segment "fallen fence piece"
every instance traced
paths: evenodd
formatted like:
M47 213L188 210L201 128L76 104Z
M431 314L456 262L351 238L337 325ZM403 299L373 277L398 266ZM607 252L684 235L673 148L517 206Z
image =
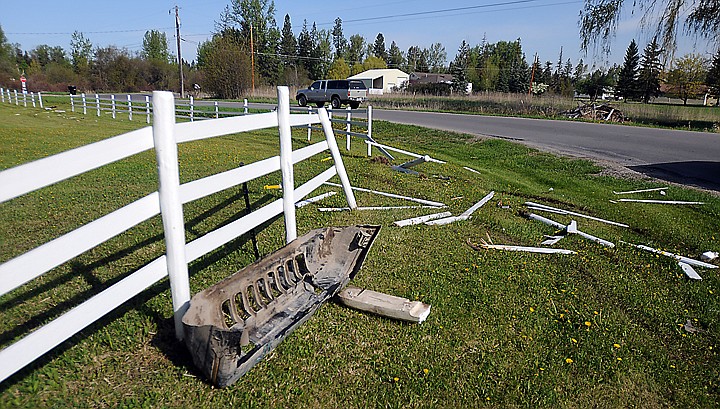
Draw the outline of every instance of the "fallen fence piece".
M545 240L539 244L544 245L553 245L560 241L561 239L565 237L566 236L551 236L545 235L546 240Z
M421 155L411 152L396 148L386 145L380 144L376 142L366 140L365 143L369 145L374 146L380 149L384 149L404 154L410 156L418 158L426 155ZM447 162L429 157L428 161L437 163L444 164Z
M482 242L479 246L474 244L467 238L467 244L472 248L478 251L485 249L494 249L510 251L529 252L547 254L567 254L565 255L577 254L576 252L571 250L550 248L532 247L509 245L501 245L489 244L482 240L480 241Z
M422 205L420 206L388 206L358 207L353 210L360 210L358 211L369 210L384 210L407 209L438 209L438 206L428 206ZM347 207L343 207L339 208L318 208L318 211L324 212L328 212L349 211L354 209Z
M471 216L474 212L485 204L490 200L491 200L495 193L496 192L492 191L489 193L478 202L474 205L472 206L460 215L460 217L465 217L467 218Z
M336 298L340 300L343 304L352 308L390 318L417 323L422 323L429 315L431 306L419 301L411 301L407 299L357 287L349 286L337 294Z
M395 225L401 227L423 223L432 220L446 217L451 216L451 212L443 212L441 213L436 213L428 215L411 218L397 221L394 222Z
M428 222L424 222L425 225L444 225L452 223L456 221L461 221L469 219L469 217L453 216L449 217L447 217L439 219L427 221Z
M330 197L336 194L338 192L332 191L313 197L303 200L299 201L294 205L298 208L300 208L312 203L319 201L328 197Z
M711 261L719 257L719 253L717 252L708 251L701 254L701 260L706 261Z
M365 192L372 193L388 197L408 200L420 203L426 205L436 207L446 207L446 205L442 203L421 199L404 196L390 193L383 192L367 189L356 187L352 187L353 190ZM325 184L330 186L341 187L341 185L329 182L325 182Z
M527 206L527 209L533 211L541 211L550 213L563 215L567 215L568 214L564 211L560 210L555 210L538 207L531 206Z
M692 266L686 263L680 261L678 264L686 275L690 278L696 280L702 280L702 277L694 270Z
M528 219L539 221L552 226L560 229L564 229L568 234L577 234L585 238L611 248L616 246L613 243L581 231L577 229L577 222L573 219L571 223L565 226L560 223L544 217L531 213L527 215ZM549 240L545 240L547 241L540 243L543 244L548 244ZM552 245L558 241L555 241L551 243Z
M717 269L718 266L700 261L689 258L672 253L661 250L656 249L648 246L642 245L638 245L622 241L622 243L630 245L635 247L641 249L657 254L664 255L675 259L684 263L698 267L702 267L712 269Z
M231 385L269 353L290 333L314 314L323 303L338 293L357 273L379 231L380 226L351 226L347 227L330 227L313 230L266 257L249 265L226 279L196 294L182 320L185 333L185 342L195 364L212 383L220 387Z
M706 202L686 201L674 201L660 200L638 199L618 199L617 202L628 202L647 203L658 204L681 205L704 205Z
M560 214L572 215L601 222L622 227L630 227L626 224L620 223L587 215L567 210L557 208L528 201L524 204L530 207L544 209L549 209L548 211L564 212Z
M405 173L418 175L419 173L415 171L410 169L410 168L419 164L427 162L431 159L429 156L425 155L399 165L392 166L391 169L398 171Z
M628 194L639 193L657 191L663 191L668 189L670 187L657 187L659 188L644 189L627 191L617 192L618 191L613 191L613 193L617 195Z
M463 168L471 172L478 174L482 174L482 173L474 169L464 166L463 167Z

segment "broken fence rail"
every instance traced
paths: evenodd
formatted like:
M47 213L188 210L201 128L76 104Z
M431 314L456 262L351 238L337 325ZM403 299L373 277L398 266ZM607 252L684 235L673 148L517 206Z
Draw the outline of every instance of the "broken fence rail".
M367 189L352 186L352 190L363 192L372 193L383 196L388 197L407 200L434 207L446 207L446 205L442 203L423 199L416 198L400 195ZM329 182L324 183L330 186L341 187L341 185Z
M443 218L451 216L451 212L442 212L440 213L436 213L428 215L411 218L397 221L394 222L395 225L401 227L412 225L420 224L431 220Z
M574 251L565 249L560 249L541 247L534 247L510 245L502 245L490 244L483 242L479 245L474 244L467 238L467 244L472 248L478 251L485 249L494 249L508 251L537 253L544 254L558 254L569 255L578 254Z
M657 204L680 205L704 205L706 202L688 201L682 201L662 200L640 199L618 199L616 200L611 200L611 202L633 202L638 203Z
M540 204L534 202L526 201L525 205L534 209L532 210L540 210L547 211L559 214L571 215L597 221L604 223L626 228L630 226L629 225L587 215L546 205Z

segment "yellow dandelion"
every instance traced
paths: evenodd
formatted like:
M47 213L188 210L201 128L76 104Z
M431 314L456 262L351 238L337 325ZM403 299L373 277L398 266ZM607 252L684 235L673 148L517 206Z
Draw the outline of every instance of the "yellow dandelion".
M585 321L584 324L585 325L588 327L590 327L592 325L590 321Z
M573 360L569 358L566 358L565 362L569 364L573 363Z
M424 367L423 372L426 376L429 372L429 369L425 368Z
M578 342L575 338L571 338L571 341L574 343L578 343Z
M618 357L617 359L618 361L622 361L622 358Z
M536 310L532 307L529 308L531 309L529 309L531 313L535 311Z
M398 382L399 380L399 378L398 377L394 377L393 380L394 382Z
M616 343L612 345L616 348L620 348L620 345Z

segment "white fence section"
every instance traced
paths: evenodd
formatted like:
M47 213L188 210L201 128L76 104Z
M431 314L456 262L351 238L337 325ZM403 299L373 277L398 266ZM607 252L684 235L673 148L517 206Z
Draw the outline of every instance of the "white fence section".
M175 123L174 98L169 92L153 92L154 116L153 127L147 127L0 172L0 202L4 202L46 186L150 149L155 148L158 166L159 190L0 265L0 295L4 295L65 262L156 215L161 214L166 239L167 253L13 344L0 351L0 382L169 274L175 320L176 337L183 337L181 318L190 300L187 264L284 212L287 241L296 238L295 203L337 174L340 180L350 208L357 207L327 113L323 108L316 114L290 115L288 88L278 87L278 112L193 122ZM177 144L271 127L279 127L280 152L277 156L179 185ZM182 205L276 171L282 172L283 197L239 219L221 227L189 243L185 243ZM292 165L329 149L334 162L332 166L302 185L295 187ZM295 151L291 150L290 127L320 123L325 133L325 140Z

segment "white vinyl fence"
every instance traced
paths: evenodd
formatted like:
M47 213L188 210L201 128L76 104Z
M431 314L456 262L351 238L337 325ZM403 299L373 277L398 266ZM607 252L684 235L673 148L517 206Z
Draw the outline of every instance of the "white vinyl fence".
M107 240L158 214L162 217L167 250L166 254L158 258L49 323L0 351L0 383L4 380L92 323L165 277L169 276L174 312L176 336L182 340L183 334L181 319L190 299L187 264L284 212L286 241L296 239L295 203L337 174L340 180L350 208L357 207L332 129L328 113L322 108L315 114L290 115L288 87L278 87L278 108L276 112L192 122L175 123L174 99L172 93L159 91L153 92L154 112L153 126L137 130L0 172L0 203L130 156L155 148L158 167L159 187L157 191L12 259L0 265L0 297ZM279 155L180 185L176 144L271 127L279 127ZM186 244L182 205L279 170L282 175L283 197L237 220ZM334 161L333 165L304 184L295 187L292 165L329 149ZM292 152L290 133L291 127L321 123L325 136L325 140Z

